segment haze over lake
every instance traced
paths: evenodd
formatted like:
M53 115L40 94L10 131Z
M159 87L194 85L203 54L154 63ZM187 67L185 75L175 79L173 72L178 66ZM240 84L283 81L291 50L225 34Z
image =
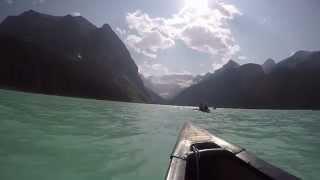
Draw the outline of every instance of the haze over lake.
M193 111L191 107L181 107L112 102L30 94L4 90L0 90L0 179L9 180L34 179L49 180L53 179L86 180L110 179L114 180L137 179L147 179L160 180L164 178L169 162L169 156L176 141L179 130L185 121L191 121L205 128L230 142L237 144L253 152L259 157L303 179L315 180L319 178L320 161L319 156L320 150L319 111L290 111L219 109L209 114Z

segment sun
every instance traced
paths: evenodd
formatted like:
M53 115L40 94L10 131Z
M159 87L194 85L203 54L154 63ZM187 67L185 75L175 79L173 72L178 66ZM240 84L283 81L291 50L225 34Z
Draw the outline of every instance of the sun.
M208 0L185 0L185 6L186 8L190 8L200 11L204 11L208 9Z

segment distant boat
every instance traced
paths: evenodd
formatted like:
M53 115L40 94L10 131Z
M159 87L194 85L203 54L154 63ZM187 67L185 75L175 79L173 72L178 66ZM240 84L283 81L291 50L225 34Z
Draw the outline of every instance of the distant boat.
M193 110L194 110L206 113L210 113L211 112L210 109L204 110L202 110L198 108L194 108Z
M244 180L297 180L298 178L258 158L253 154L242 148L231 144L211 134L207 131L199 128L190 123L186 123L181 131L177 142L171 157L170 165L167 171L166 180L231 180L235 179Z
M211 112L207 104L201 104L200 103L199 108L198 110L202 112L209 113Z
M202 110L199 109L199 111L207 113L210 113L211 112L210 109L206 109Z

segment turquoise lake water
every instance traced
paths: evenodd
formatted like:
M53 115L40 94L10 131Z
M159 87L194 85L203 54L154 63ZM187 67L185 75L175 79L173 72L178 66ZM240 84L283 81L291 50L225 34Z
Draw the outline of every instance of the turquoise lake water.
M39 95L0 90L0 180L103 180L144 180L163 180L169 163L169 156L177 138L178 133L184 122L191 121L198 125L203 127L232 143L237 144L253 152L259 157L303 179L315 180L320 178L320 111L243 110L227 109L219 109L209 114L193 111L191 107L182 107L125 103Z

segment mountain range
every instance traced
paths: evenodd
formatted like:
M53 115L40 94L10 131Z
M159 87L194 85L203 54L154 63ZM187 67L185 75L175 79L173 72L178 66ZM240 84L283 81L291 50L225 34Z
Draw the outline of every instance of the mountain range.
M0 47L1 51L0 72L0 87L40 93L68 96L73 96L100 99L105 99L121 101L140 102L145 102L150 103L159 97L145 88L138 72L138 68L126 47L109 25L106 24L101 27L97 27L86 19L80 16L53 16L44 14L31 10L23 13L17 16L8 16L0 25Z
M168 74L170 75L156 76L148 76L146 77L142 75L141 76L145 86L147 88L158 94L158 95L167 100L172 98L181 92L181 91L195 83L196 83L196 79L197 78L192 75L186 74Z
M299 51L287 58L277 63L273 60L269 59L261 65L252 63L241 65L231 60L221 68L212 73L208 73L202 76L182 75L168 75L161 77L152 76L144 77L138 73L138 68L125 45L108 24L98 28L82 16L51 16L31 10L16 16L8 16L0 25L0 47L1 51L0 72L0 88L6 88L39 93L121 101L197 106L201 103L206 103L211 106L233 108L260 108L283 109L320 109L320 51Z
M201 103L206 103L211 106L233 108L259 108L282 109L320 109L320 51L311 52L307 51L298 51L290 57L281 61L276 64L273 59L269 59L262 65L249 63L249 64L240 65L231 60L220 69L198 83L187 88L171 100L171 104L180 105L190 105L195 106Z

